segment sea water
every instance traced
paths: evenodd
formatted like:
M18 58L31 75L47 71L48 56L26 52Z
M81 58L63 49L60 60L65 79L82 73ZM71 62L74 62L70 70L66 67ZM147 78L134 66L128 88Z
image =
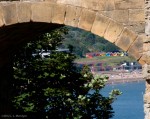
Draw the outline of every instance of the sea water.
M106 85L104 89L103 89L101 93L106 96L108 96L108 93L113 89L119 89L122 93L122 95L118 96L117 100L112 104L113 109L115 113L114 112L114 117L110 119L144 119L144 116L143 97L145 89L145 82L143 81L139 81L141 82L133 82L120 84L110 85Z

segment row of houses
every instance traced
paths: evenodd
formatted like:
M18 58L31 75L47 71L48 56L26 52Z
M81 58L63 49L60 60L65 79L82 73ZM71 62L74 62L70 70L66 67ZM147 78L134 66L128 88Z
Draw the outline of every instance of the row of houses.
M128 56L127 52L92 52L90 53L86 53L86 58L91 58L99 56Z

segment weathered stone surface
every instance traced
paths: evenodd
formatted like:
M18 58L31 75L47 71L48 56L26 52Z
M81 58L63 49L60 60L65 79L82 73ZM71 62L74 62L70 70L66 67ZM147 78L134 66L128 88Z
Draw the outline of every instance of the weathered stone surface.
M142 37L138 37L133 43L130 47L128 51L129 54L133 54L131 55L137 60L142 56L143 48L143 41Z
M143 46L143 51L145 52L150 51L150 42L148 43L144 43Z
M150 42L150 36L148 36L144 38L143 42L146 43Z
M57 0L43 0L43 1L46 1L46 2L53 2L53 3L56 3L57 2ZM41 0L42 1L42 0Z
M113 43L115 42L121 33L124 27L122 26L124 25L119 24L114 21L110 21L110 23L104 35L104 38Z
M82 3L81 3L83 7L90 9L100 10L98 9L103 10L105 9L105 1L104 0L98 1L100 0L81 0ZM101 4L98 3L101 2Z
M148 94L147 92L144 96L144 102L149 103L150 103L150 91Z
M130 22L126 23L126 25L123 25L126 27L133 31L134 31L139 34L144 34L145 32L145 22L132 22L128 21Z
M118 22L123 23L128 23L129 21L129 17L128 10L116 10L112 12L114 13L113 14L112 18Z
M114 0L104 0L105 2L105 11L111 11L115 9L115 5Z
M129 13L131 14L129 16L128 8L127 10L126 10L121 10L105 11L99 11L99 13L103 14L103 15L113 19L114 20L123 24L124 26L125 27L126 27L136 32L142 34L140 33L145 33L145 25L144 12L142 12L142 9L141 11L142 13L135 14L137 13L134 12L139 10L140 11L139 9L133 10L132 9L130 10L129 11L133 11ZM142 16L139 18L135 18L135 19L133 18L138 16ZM133 15L132 17L131 15L132 13Z
M138 61L138 63L142 65L146 64L146 63L141 57Z
M115 44L119 47L125 51L129 50L128 49L131 45L136 39L137 38L137 34L136 34L130 30L129 31L126 27L123 32L119 38L116 42Z
M146 35L150 35L150 22L146 22L145 27L145 33Z
M29 2L29 1L32 2L43 2L45 0L15 0L18 1Z
M100 14L97 14L95 20L93 24L93 26L91 30L91 32L100 36L103 37L107 27L108 27L110 20L109 18L104 16Z
M146 64L144 65L143 66L143 75L144 79L148 80L147 81L147 85L146 83L147 89L148 90L150 91L150 65Z
M145 21L145 17L143 9L130 9L129 12L129 21L133 21L138 22L143 21L141 22Z
M52 13L52 6L54 6L54 4L50 4L45 2L44 3L38 2L31 5L32 14L31 19L31 20L35 22L50 22L52 18L51 11Z
M54 23L63 24L64 22L65 17L66 13L66 5L59 4L61 5L57 4L59 5L55 5L55 7L53 7L52 14L52 23Z
M79 22L79 23L78 27L82 29L90 31L92 27L93 23L95 19L95 18L96 15L94 11L91 11L87 9L83 9L81 15Z
M146 88L145 93L149 93L150 91L150 79L147 79L146 82ZM143 65L143 73L147 72L147 65L146 65L147 64ZM146 68L144 67L146 66ZM144 74L143 75L144 77ZM146 100L145 99L145 101L146 101Z
M97 3L97 7L96 8L94 7L90 8L94 10L107 11L111 11L115 9L115 7L114 0L99 0ZM95 4L96 4L96 3L95 2Z
M18 22L21 23L25 22L29 22L31 18L31 4L29 3L19 3L17 4L18 18Z
M115 11L99 11L99 13L104 15L105 16L113 19L113 12Z
M68 5L78 6L89 9L96 10L106 10L111 11L109 10L114 10L115 8L114 0L57 0L57 3L68 4L66 5L70 4Z
M99 0L98 5L99 6L98 10L105 11L111 11L115 9L115 7L114 0Z
M116 9L133 9L144 8L144 1L142 0L115 0L115 5Z
M5 25L9 25L13 24L18 23L18 18L17 14L16 5L15 3L11 3L3 5L2 4L3 13L4 21Z
M82 5L82 0L57 0L57 3L66 4L68 5L79 6L81 7Z
M0 9L0 26L3 26L4 25L3 18L3 13L2 15L3 12L1 6Z
M141 60L142 60L146 63L150 65L150 51L146 52L143 52L143 54L141 58Z
M77 27L81 13L81 10L83 10L79 7L74 7L69 5L68 7L67 5L66 12L65 22L64 20L65 25L69 25L72 26Z

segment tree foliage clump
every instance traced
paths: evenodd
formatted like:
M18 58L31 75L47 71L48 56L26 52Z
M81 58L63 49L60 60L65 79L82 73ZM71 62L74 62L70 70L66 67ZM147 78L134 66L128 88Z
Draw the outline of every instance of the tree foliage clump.
M14 56L14 61L13 65L14 73L14 82L13 84L16 90L15 95L13 102L15 108L17 112L25 112L30 113L34 112L40 114L41 118L58 119L65 119L69 118L78 119L90 119L94 118L103 119L107 119L113 116L113 111L111 105L117 95L120 95L120 92L118 90L114 90L109 97L105 97L100 94L100 90L104 87L109 77L103 76L95 76L91 73L89 68L85 66L82 70L78 69L73 62L76 56L71 52L60 52L56 50L61 43L63 38L61 35L67 33L67 29L63 27L42 35L37 39L39 40L32 41L28 43L24 46L18 50L18 51ZM43 53L47 54L43 56Z

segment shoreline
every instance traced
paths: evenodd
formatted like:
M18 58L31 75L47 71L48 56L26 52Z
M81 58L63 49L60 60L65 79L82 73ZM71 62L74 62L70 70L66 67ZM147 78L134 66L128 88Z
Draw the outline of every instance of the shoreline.
M135 82L146 81L144 79L140 77L141 78L135 78L121 79L108 79L108 80L106 84L113 84L111 85L116 84L123 83L121 84L126 83L130 83Z
M115 84L122 83L135 82L144 81L143 77L142 72L138 70L135 70L131 72L121 71L109 71L97 72L93 72L93 74L100 75L107 75L109 78L106 84Z

